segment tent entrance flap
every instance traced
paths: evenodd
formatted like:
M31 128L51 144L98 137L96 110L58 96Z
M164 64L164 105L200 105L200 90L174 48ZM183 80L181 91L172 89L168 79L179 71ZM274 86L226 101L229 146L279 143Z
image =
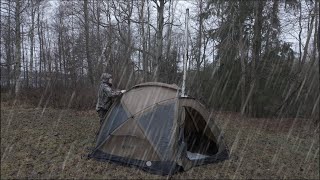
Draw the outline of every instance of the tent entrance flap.
M218 151L218 147L216 143L213 139L210 138L210 136L206 130L205 132L206 126L206 122L199 112L190 107L183 107L185 108L185 112L184 135L185 142L187 145L187 151L189 160L203 158L215 155Z

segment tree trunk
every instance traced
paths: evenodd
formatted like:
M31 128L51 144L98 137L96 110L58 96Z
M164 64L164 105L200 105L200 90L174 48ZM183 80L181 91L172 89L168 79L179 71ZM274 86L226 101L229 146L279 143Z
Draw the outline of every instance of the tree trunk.
M92 86L94 85L93 68L93 66L90 55L89 48L90 43L89 42L89 25L88 8L88 0L84 0L83 2L84 2L83 6L84 10L85 28L85 43L86 55L88 66L88 74L89 80Z
M318 64L319 80L320 83L320 22L319 24L320 18L320 3L318 2L317 1L316 6L317 6L318 18L318 34L317 32L318 36L318 41L317 39L318 43ZM318 110L320 113L320 101L318 101ZM320 123L319 117L317 122ZM317 4L318 3L318 7Z
M256 116L256 111L258 104L256 104L255 93L255 89L257 86L258 81L257 80L257 74L256 72L260 58L261 42L261 36L262 24L263 18L262 20L263 2L261 1L254 1L255 7L255 20L253 28L254 28L253 44L251 68L251 79L250 90L244 103L243 107L241 111L241 114L243 114L247 105L248 102L250 101L251 112L249 112L251 115Z
M171 60L170 57L171 50L172 38L172 29L174 18L174 13L173 9L174 9L173 5L173 1L171 1L169 5L169 13L168 18L170 18L170 24L167 30L167 39L166 56L166 63L164 64L168 65L168 63L174 63L169 61ZM164 68L165 73L165 77L164 79L166 83L171 83L170 76L168 68Z
M20 85L21 67L21 40L20 23L20 18L21 14L20 9L21 7L20 0L16 0L15 18L15 27L16 25L15 33L16 31L15 36L16 40L15 41L15 49L16 47L15 56L15 81L16 79L15 86L15 94L16 96L19 95L20 91Z
M28 80L26 72L27 74L28 72L27 67L26 63L27 64L25 57L25 50L24 39L22 35L21 37L21 42L22 58L22 62L23 74L23 78L24 84L25 82L28 86ZM21 31L23 34L24 30L22 24L21 27ZM24 85L23 83L22 86Z
M131 80L130 81L131 76L130 74L134 72L134 67L133 65L131 69L131 58L132 46L131 29L131 18L133 10L133 0L129 0L131 1L127 1L127 6L128 16L126 17L127 19L128 28L127 37L128 46L126 48L126 56L127 56L126 60L127 72L123 72L123 76L125 77L125 88L129 88Z
M51 53L51 42L50 38L51 39L49 35L49 28L48 21L46 21L46 26L47 30L46 28L47 34L47 40L46 51L47 55L46 53L47 58L46 58L47 60L49 75L51 78L52 68Z
M8 37L7 37L8 39L6 45L7 43L7 51L6 55L7 57L6 56L7 63L6 61L7 69L7 85L8 89L12 89L10 88L11 84L10 82L11 80L11 65L12 61L11 52L12 54L11 49L11 34L10 36L11 30L11 2L7 3L9 4L9 8L8 13L9 11L8 20L8 30L7 34L8 32ZM11 94L11 91L10 92Z
M29 74L31 75L29 75L31 82L31 87L33 87L33 61L34 63L33 59L34 53L33 55L34 51L34 28L35 28L34 26L35 22L34 24L35 16L35 11L33 2L31 2L31 22L30 37L29 36L30 40L30 57Z
M302 23L301 25L302 19L302 7L301 3L303 2L299 2L299 14L300 12L299 17L299 61L301 64L302 54L302 42L301 38L302 32L303 28L302 30Z
M58 30L58 56L59 64L58 62L59 66L59 76L61 79L61 81L63 81L61 75L65 73L62 70L62 64L63 66L62 61L62 29L61 29L63 26L62 16L60 12L59 13L59 22L60 26Z
M42 43L41 32L40 27L41 29L40 16L40 8L38 7L37 23L38 32L39 46L39 68L38 77L37 79L39 80L38 84L40 88L42 85L42 64L43 60L42 51L43 50L42 47Z
M309 43L312 33L313 29L313 25L314 17L316 16L312 15L314 16L311 16L310 28L309 28L306 42L304 48L303 56L302 57L300 67L302 71L302 66L304 66L305 60L306 62L308 47L309 49Z
M150 54L151 50L151 34L150 19L151 14L150 11L150 4L148 0L147 2L147 20L148 26L147 30L148 40L148 51ZM151 80L149 78L149 72L151 72L151 70L153 65L154 64L150 62L151 58L149 54L148 55L146 61L147 65L146 63L147 71L147 80Z
M47 73L46 68L47 68L46 51L45 49L46 43L45 35L43 31L45 25L43 21L41 21L40 24L40 34L39 34L41 38L41 42L40 47L42 54L41 54L43 62L43 70L42 75L41 77L43 78L43 82L46 83L47 77ZM42 16L43 18L43 13Z
M147 61L147 57L145 51L147 50L146 47L147 43L146 41L145 28L144 24L145 25L144 21L145 21L144 15L145 1L146 0L142 0L141 9L140 17L140 21L142 21L141 26L142 45L143 52L142 57L142 61L143 75L143 79L145 83L147 80L148 71L147 68L148 70Z
M102 58L101 58L103 54L103 52L105 48L100 48L102 47L102 43L100 41L100 26L101 22L100 24L101 19L100 16L101 16L100 11L101 13L100 1L99 0L95 1L96 5L96 11L97 27L97 33L96 31L97 35L98 51L98 55L102 55L96 59L101 60L95 63L99 64L97 65L99 66L95 69L97 70L96 77L99 78L99 76L102 72L103 66L102 62Z
M241 26L240 31L239 42L240 50L239 48L240 54L241 72L241 80L240 78L241 84L241 112L242 116L244 114L246 97L245 96L246 75L245 55L244 41L242 25L241 23L240 28Z
M207 64L206 59L206 50L208 45L209 39L208 37L204 36L203 37L203 52L202 56L203 68L204 73L205 72Z
M165 3L164 0L159 0L159 6L157 2L156 1L157 9L157 23L156 42L156 53L155 70L154 75L155 81L158 81L160 77L162 74L162 58L163 40L163 33L164 19L163 14L164 16L164 7Z
M198 17L199 15L199 24L198 39L197 48L196 48L198 52L197 53L196 64L197 62L197 77L196 84L197 90L196 94L199 98L201 91L202 87L201 86L201 79L200 70L202 62L201 56L202 38L203 19L202 14L202 0L199 0L199 12Z
M71 55L70 62L71 60L70 64L71 68L70 69L71 78L72 82L71 83L73 88L76 88L77 84L76 65L76 56L74 50L75 52L75 40L74 23L74 9L72 9L71 26L71 42L70 57ZM72 7L74 7L74 1L72 1Z

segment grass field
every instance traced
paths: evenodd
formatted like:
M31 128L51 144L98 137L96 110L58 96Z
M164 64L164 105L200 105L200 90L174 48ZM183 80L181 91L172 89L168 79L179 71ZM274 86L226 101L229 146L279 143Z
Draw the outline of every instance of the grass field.
M97 115L95 111L83 111L37 108L21 105L17 102L14 106L1 101L1 179L32 178L54 179L69 178L102 179L112 178L121 179L125 178L140 179L162 179L167 177L150 174L137 169L83 158L89 152L88 148L93 146L95 134L99 124ZM314 125L309 119L259 119L245 118L233 113L215 113L218 124L225 134L225 140L231 152L231 158L223 162L193 168L189 171L176 174L171 178L188 179L214 178L229 179L242 179L246 178L257 179L285 178L292 179L319 179L319 127Z

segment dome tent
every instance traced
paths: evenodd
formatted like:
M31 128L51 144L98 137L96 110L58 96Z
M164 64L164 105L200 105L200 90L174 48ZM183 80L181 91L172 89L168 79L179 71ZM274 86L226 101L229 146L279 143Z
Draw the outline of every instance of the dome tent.
M223 141L223 137L219 129L203 105L194 99L186 97L179 97L179 86L155 82L150 82L139 84L130 89L114 102L107 114L105 121L101 126L96 141L96 146L88 157L103 161L108 161L137 167L144 170L152 173L164 175L173 174L182 170L187 170L194 166L217 162L224 160L228 158L228 151Z

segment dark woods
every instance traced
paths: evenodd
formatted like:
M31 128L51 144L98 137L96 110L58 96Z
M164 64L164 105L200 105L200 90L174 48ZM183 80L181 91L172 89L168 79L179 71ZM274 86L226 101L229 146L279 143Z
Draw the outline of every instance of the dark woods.
M11 99L17 98L40 107L47 106L62 108L94 109L96 98L96 91L101 73L106 71L112 74L115 88L127 89L138 83L150 81L157 81L182 85L182 63L184 51L184 16L185 8L181 8L181 2L173 0L143 1L85 0L81 1L11 0L1 0L1 95ZM245 1L199 0L190 2L190 42L187 81L188 94L199 99L209 107L215 110L232 111L256 117L292 117L319 118L319 1ZM288 42L283 38L290 36L294 43ZM287 32L290 25L294 25L292 32Z

